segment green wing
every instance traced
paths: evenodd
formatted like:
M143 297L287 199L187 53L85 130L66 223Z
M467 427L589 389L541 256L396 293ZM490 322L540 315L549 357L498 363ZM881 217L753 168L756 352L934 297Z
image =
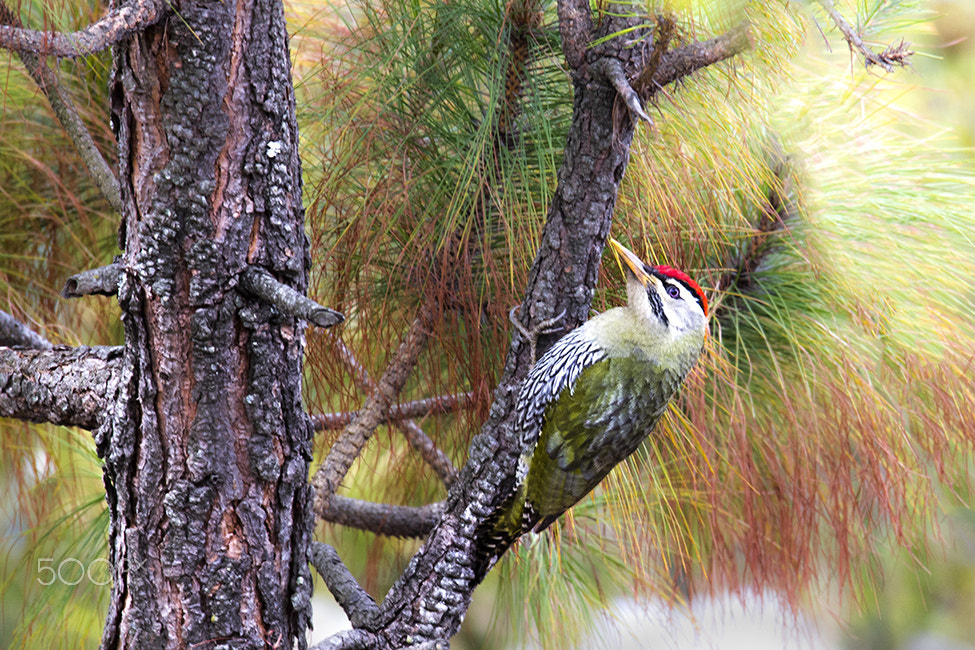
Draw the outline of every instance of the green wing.
M540 438L532 456L526 489L526 503L538 520L533 529L540 532L592 490L614 466L632 453L649 433L679 385L679 378L647 358L622 357L604 359L584 369L572 388L564 389L546 410Z

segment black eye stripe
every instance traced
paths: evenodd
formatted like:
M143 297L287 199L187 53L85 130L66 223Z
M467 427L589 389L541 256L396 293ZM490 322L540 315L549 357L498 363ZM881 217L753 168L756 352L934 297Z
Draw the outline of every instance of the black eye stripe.
M665 327L668 325L669 321L664 311L661 299L656 290L652 286L648 288L647 293L651 308L653 312Z

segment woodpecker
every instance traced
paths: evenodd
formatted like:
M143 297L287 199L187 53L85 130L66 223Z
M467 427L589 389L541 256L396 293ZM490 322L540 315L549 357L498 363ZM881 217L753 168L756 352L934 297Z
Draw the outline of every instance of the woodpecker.
M513 493L483 524L484 571L524 532L542 532L593 489L620 462L634 452L666 410L667 405L702 352L707 330L708 303L700 286L680 270L667 266L649 266L615 240L609 239L626 275L627 305L602 312L560 339L537 361L522 384L516 404L516 425L522 444Z

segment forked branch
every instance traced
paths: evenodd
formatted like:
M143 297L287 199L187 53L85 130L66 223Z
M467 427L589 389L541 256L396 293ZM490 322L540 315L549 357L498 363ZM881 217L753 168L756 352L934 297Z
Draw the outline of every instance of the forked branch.
M397 413L404 413L405 409L419 409L429 408L429 412L440 412L440 408L450 405L449 396L420 400L404 405L390 405L388 409L380 414L381 419L377 425L392 421L403 434L409 444L440 477L448 488L456 478L458 472L450 460L412 418L419 417L423 412L398 418ZM336 338L332 344L342 360L352 373L355 382L360 389L368 394L375 394L379 388L352 352L341 340ZM364 413L361 409L355 413L355 417L349 420L350 424ZM465 402L469 401L470 395L466 394Z

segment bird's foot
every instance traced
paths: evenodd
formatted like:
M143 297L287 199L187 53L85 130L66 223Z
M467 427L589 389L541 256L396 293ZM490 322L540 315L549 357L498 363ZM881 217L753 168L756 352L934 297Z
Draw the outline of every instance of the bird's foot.
M564 309L555 317L543 320L536 324L530 329L526 328L519 320L521 305L516 305L509 312L509 319L515 327L529 343L531 363L533 367L537 359L537 340L540 335L556 333L560 328L553 328L566 316L566 310Z

